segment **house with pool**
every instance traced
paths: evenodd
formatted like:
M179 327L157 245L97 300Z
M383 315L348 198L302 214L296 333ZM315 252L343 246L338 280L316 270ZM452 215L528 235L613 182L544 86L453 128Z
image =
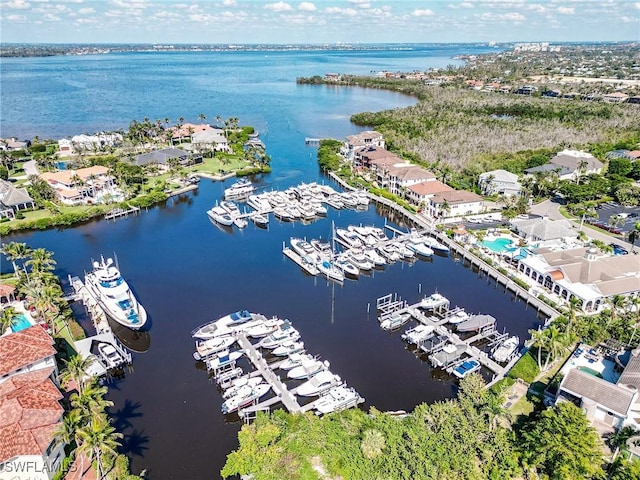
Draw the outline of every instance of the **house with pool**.
M556 404L568 400L583 409L588 419L596 426L599 431L618 430L625 426L640 427L640 348L624 352L607 352L581 343L560 370L558 375L561 380L553 400Z
M550 292L567 301L576 298L581 302L583 312L588 313L597 313L607 306L607 300L617 295L634 298L640 296L640 256L633 255L615 256L603 254L595 247L561 248L543 248L527 249L527 255L518 256L517 270Z
M58 469L64 456L64 444L57 442L56 433L63 418L63 409L60 404L63 397L55 382L58 374L55 358L54 341L40 325L31 325L16 331L11 331L0 336L0 479L51 480Z

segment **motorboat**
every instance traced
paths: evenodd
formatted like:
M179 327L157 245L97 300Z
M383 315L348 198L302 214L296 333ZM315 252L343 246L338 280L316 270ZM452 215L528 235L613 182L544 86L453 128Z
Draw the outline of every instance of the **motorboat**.
M286 360L279 364L278 368L285 370L290 370L299 366L304 362L314 360L313 356L309 354L300 353L290 354Z
M364 245L371 247L378 243L376 239L369 235L370 227L356 226L348 226L347 229L348 231L353 232L360 238Z
M370 198L367 192L363 190L358 191L353 193L357 201L357 206L360 207L366 207L368 206L370 202Z
M245 228L248 224L248 222L246 219L238 217L237 216L234 220L234 225L239 228L241 229Z
M327 390L338 385L342 382L340 376L334 374L328 370L322 370L295 389L296 395L305 396L317 396Z
M449 247L435 238L428 236L423 236L422 239L423 243L430 248L435 251L445 252L449 252Z
M448 312L446 318L449 324L458 324L463 322L469 318L469 314L463 309L460 308L453 311Z
M127 359L110 343L106 342L99 342L97 348L101 358L102 362L107 369L111 369L116 368L123 364L127 363Z
M272 333L280 327L285 321L276 317L272 318L264 321L260 324L246 330L247 336L255 338L259 338L264 337Z
M469 318L457 325L457 332L469 332L478 331L485 328L496 325L496 320L493 316L485 314L480 314L476 315L469 316Z
M388 238L384 232L383 228L371 226L373 227L369 227L369 235L376 240L377 243L380 242L388 240Z
M224 195L225 199L230 199L241 198L246 197L252 193L255 189L253 185L249 180L245 179L241 179L233 184L228 188L224 190Z
M292 221L294 218L291 214L288 209L286 209L283 207L276 207L273 211L274 216L279 219L283 221Z
M359 277L360 270L351 262L346 258L341 255L336 258L334 265L343 272L345 276L355 277Z
M243 354L241 351L237 351L229 352L229 350L223 350L217 355L206 360L207 370L218 370L225 367L234 365L235 363Z
M449 300L446 297L436 292L422 299L420 303L420 306L422 309L429 310L444 306L449 304Z
M348 260L361 270L366 271L370 271L373 267L373 263L369 260L361 249L353 248L346 252L346 256Z
M345 206L352 208L356 207L358 204L358 199L355 197L349 192L343 192L339 194L340 198L340 199Z
M326 202L327 204L335 209L339 210L345 207L345 205L342 200L340 196L336 194L328 196L325 200L325 204Z
M436 367L445 368L453 363L463 355L466 351L468 346L463 343L456 344L448 343L443 346L441 350L431 355L429 359L433 366Z
M267 213L261 213L255 212L251 214L250 213L249 218L254 224L258 226L265 227L268 225L269 221L269 217Z
M289 321L285 321L279 328L259 342L258 346L269 349L273 349L289 341L294 341L300 338L299 332L293 327Z
M237 340L231 336L222 336L220 337L216 337L204 340L199 340L195 342L196 349L193 355L194 359L199 361L216 354L224 350L226 350Z
M395 241L390 244L391 248L396 250L395 251L399 254L401 259L409 259L415 256L415 251L409 248L400 241Z
M410 249L414 251L418 256L425 257L429 257L433 255L433 250L424 244L422 240L416 237L410 236L406 241L406 246Z
M269 197L267 193L262 193L257 195L250 195L247 200L247 204L258 212L262 212L270 210L273 207L269 201Z
M329 259L333 256L332 248L330 243L321 240L313 239L310 243L320 255L322 258Z
M336 228L335 231L336 239L345 245L350 248L358 247L362 247L363 243L359 236L354 232L344 229L340 228Z
M96 300L107 316L116 322L126 327L137 330L143 327L147 320L147 312L138 301L111 258L106 260L101 256L100 261L93 261L93 270L85 275L85 284L90 293Z
M241 394L248 389L252 389L258 385L264 382L263 376L250 377L247 375L244 376L231 381L229 386L224 390L223 397L225 398L229 398L236 395Z
M302 218L302 214L301 213L297 206L292 204L290 204L283 208L289 213L289 214L292 219L298 219Z
M246 390L225 400L221 407L222 414L230 414L245 406L249 405L263 396L272 388L267 383L262 383L247 391Z
M317 266L319 272L323 274L327 279L339 282L344 282L344 275L343 271L338 268L330 261L325 260L318 263Z
M401 255L389 244L384 245L377 247L378 253L386 259L390 263L394 262L400 259Z
M310 256L313 257L317 257L318 253L314 247L308 242L306 240L295 237L291 237L290 243L294 251L302 257Z
M411 344L415 344L416 345L421 343L432 335L434 331L434 327L430 325L419 324L419 325L413 328L406 330L401 336L401 338Z
M374 264L374 266L379 267L386 265L386 261L384 257L377 252L372 248L367 249L363 250L364 255L366 256L368 260Z
M223 369L218 371L215 377L216 382L223 390L229 388L233 385L235 381L242 377L244 373L242 368L229 365L228 368Z
M353 407L365 401L353 388L346 387L345 385L339 385L329 390L316 401L314 408L317 415L321 415L343 410Z
M219 206L215 206L207 211L207 216L208 215L210 219L222 225L227 226L231 226L234 220L233 219L226 210Z
M242 310L225 315L218 319L200 326L192 331L192 337L203 340L215 337L218 337L230 334L237 330L237 326L244 324L246 328L250 328L266 319L263 315L250 313L246 310Z
M311 377L321 371L329 368L330 364L328 361L320 361L320 360L310 356L306 356L299 359L299 364L288 371L287 376L290 379L302 379ZM283 368L282 364L279 368Z
M304 342L300 341L287 341L278 346L272 350L272 354L276 356L287 356L291 354L305 352L304 346Z
M326 216L328 212L327 208L324 206L318 201L310 201L310 206L314 209L315 215L320 216Z
M400 313L394 312L389 316L383 319L381 319L380 324L381 328L385 330L394 330L404 325L410 320L411 316L409 313Z
M315 218L316 214L316 210L308 203L304 202L306 203L298 203L297 207L299 211L302 218L305 219L310 219Z
M220 207L226 211L231 217L235 219L237 216L241 215L241 213L236 203L235 203L231 201L224 201L220 202Z
M514 335L506 339L493 351L492 356L497 362L504 362L508 361L517 350L519 346L519 337Z
M481 368L481 364L475 359L471 359L463 362L454 369L452 373L459 378L463 378L472 373L477 371Z

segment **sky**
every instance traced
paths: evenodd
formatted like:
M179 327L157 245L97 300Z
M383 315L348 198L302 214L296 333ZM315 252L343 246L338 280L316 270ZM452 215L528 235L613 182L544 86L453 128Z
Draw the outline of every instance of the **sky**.
M5 43L135 43L173 44L188 43L241 44L264 43L272 44L401 43L456 42L583 41L640 41L640 1L630 0L323 0L307 1L209 0L188 1L174 0L0 0L0 42Z

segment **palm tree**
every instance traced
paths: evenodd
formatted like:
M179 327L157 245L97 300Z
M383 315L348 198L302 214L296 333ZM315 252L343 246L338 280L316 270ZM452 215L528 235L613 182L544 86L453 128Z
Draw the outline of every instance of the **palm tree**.
M105 400L104 397L108 391L107 387L98 385L93 377L84 387L82 391L72 394L70 398L72 406L79 411L84 418L90 418L92 415L104 413L107 408L113 406L113 401Z
M629 232L628 237L628 241L631 243L632 247L632 251L633 251L635 247L635 243L638 238L640 238L640 222L636 222L633 229Z
M614 295L613 297L607 298L607 302L610 308L610 318L606 325L609 325L614 322L616 316L617 310L624 307L627 303L627 298L621 295Z
M539 329L537 330L529 330L529 333L531 336L532 341L531 346L535 346L537 349L537 359L538 367L542 370L542 350L547 347L548 343L548 338L544 330Z
M206 115L202 113L200 113L198 117L200 121L204 122L206 119Z
M0 252L4 254L8 260L12 262L13 267L15 276L18 277L19 275L19 270L17 265L16 260L20 260L28 257L31 252L30 246L29 248L26 243L15 242L11 242L3 245Z
M77 385L79 394L85 389L86 381L90 376L88 372L90 367L94 361L94 357L83 358L79 355L75 355L68 360L63 360L65 367L60 374L59 378L62 384L72 381Z
M12 326L13 318L19 315L13 306L8 306L1 310L0 319L0 336L8 329Z
M546 344L548 351L543 370L546 371L551 360L554 360L568 349L569 342L569 338L566 333L562 332L555 324L552 324L544 331L547 338L547 342Z
M116 448L121 445L118 440L124 436L120 433L116 432L115 428L111 425L110 421L106 415L102 414L92 416L88 425L80 430L79 435L82 440L82 447L78 449L88 454L90 459L95 459L97 464L97 480L101 480L105 477L102 471L105 455L117 455Z
M26 263L27 266L31 268L31 272L40 273L45 272L49 272L53 271L55 266L57 262L53 258L53 253L43 248L39 248L32 251L30 255L30 259Z
M385 447L385 438L382 432L374 429L369 429L364 432L364 436L361 442L361 449L364 457L368 459L372 459L381 455Z

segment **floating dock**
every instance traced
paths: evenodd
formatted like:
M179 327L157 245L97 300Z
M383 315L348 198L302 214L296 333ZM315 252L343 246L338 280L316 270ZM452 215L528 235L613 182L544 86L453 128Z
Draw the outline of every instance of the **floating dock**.
M301 267L301 269L310 275L314 276L318 275L319 271L315 264L307 261L296 252L288 247L283 247L283 254L286 256L299 266Z
M127 217L129 214L136 215L140 212L140 207L131 206L130 205L128 209L116 208L108 212L104 215L104 219L107 220L115 219L121 217Z

